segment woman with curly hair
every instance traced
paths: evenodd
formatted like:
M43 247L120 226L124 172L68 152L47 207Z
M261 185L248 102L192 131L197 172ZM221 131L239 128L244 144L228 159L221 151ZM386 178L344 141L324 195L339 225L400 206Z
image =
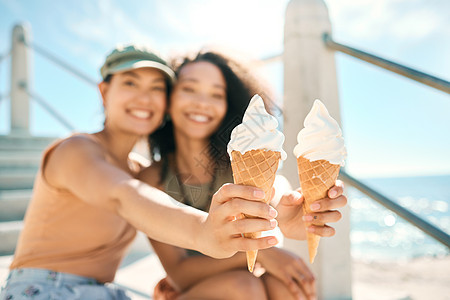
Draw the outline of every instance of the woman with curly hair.
M218 53L212 52L200 52L195 58L184 58L176 68L177 81L169 98L168 115L165 126L151 134L149 138L152 156L156 161L139 175L140 179L163 190L182 203L207 211L210 205L210 197L218 187L225 183L233 182L230 161L226 150L233 128L240 123L251 98L256 93L261 94L266 101L266 107L269 111L274 105L270 103L267 91L261 89L256 80L243 65ZM230 258L220 260L211 258L194 251L176 247L152 240L152 245L168 275L155 288L154 298L158 300L167 299L292 299L300 297L314 299L316 294L314 276L300 257L283 249L276 248L260 251L257 259L266 272L259 277L247 271L245 253L239 253ZM298 239L305 239L305 232L300 230L302 213L300 204L302 200L301 194L296 191L286 193L278 206L280 210L278 217L279 227L285 236ZM346 204L345 196L341 196L343 188L339 186L332 189L336 192L336 199L323 199L324 203L334 203L333 210ZM334 211L330 211L323 204L324 210L316 212L328 222L335 222L339 220ZM316 233L323 236L333 235L333 228L313 226ZM287 181L277 176L276 185ZM275 197L273 206L281 199Z

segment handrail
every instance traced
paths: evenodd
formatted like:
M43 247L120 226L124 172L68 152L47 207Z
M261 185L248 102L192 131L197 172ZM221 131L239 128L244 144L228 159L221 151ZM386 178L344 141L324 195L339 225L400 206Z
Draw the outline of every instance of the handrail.
M53 109L51 105L46 102L43 98L29 91L25 85L20 85L20 88L24 90L25 92L29 96L33 99L40 105L56 119L64 126L70 131L73 132L75 131L75 127L60 114L55 110Z
M427 74L380 57L354 48L333 41L331 36L327 33L324 33L323 40L326 46L332 50L339 51L372 64L382 68L406 77L421 83L442 91L450 95L450 82L431 75Z
M340 174L343 180L347 182L385 207L390 210L394 212L398 215L404 219L417 227L427 234L431 236L449 248L450 248L450 235L428 222L396 203L392 200L359 181L344 171L341 171Z
M79 71L55 56L41 47L34 43L27 43L24 40L23 43L28 47L35 50L38 53L54 63L73 75L74 75L79 78L91 85L96 86L97 86L97 82L88 76Z
M264 64L268 64L270 63L279 61L283 56L282 52L281 54L277 54L264 57L258 60L260 61L260 62Z

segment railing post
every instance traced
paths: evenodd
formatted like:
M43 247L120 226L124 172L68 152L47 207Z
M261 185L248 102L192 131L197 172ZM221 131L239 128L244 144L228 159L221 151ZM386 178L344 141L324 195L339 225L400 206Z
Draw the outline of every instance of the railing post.
M296 138L298 131L303 128L303 121L316 98L323 101L334 118L340 123L340 111L338 98L337 79L334 52L327 49L323 41L323 33L327 32L331 34L331 26L326 5L323 0L291 0L287 6L285 22L283 59L284 63L284 130L286 137L285 147L291 151L297 143ZM351 299L351 268L350 237L350 212L348 206L341 210L344 218L334 225L337 233L334 237L321 239L317 256L314 263L311 267L316 275L319 299ZM299 186L297 167L294 155L290 154L284 163L282 173L295 186ZM301 242L286 240L285 247L301 255L305 261L309 261L306 242Z
M29 128L29 114L30 100L26 90L31 87L30 67L32 57L29 49L26 45L30 40L30 27L24 24L20 24L13 27L12 39L11 62L11 127L11 135L26 136L30 135Z

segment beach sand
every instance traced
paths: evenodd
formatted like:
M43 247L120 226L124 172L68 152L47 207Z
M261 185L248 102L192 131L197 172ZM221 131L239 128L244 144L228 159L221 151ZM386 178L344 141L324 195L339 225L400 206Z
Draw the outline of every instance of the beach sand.
M353 273L353 299L362 300L421 300L446 300L450 299L450 256L438 258L428 258L424 257L406 261L384 262L375 262L353 261L353 265L352 269Z
M400 262L375 262L353 261L353 300L360 300L450 300L450 255L439 258L421 258ZM156 256L151 254L119 270L116 278L116 282L135 289L144 293L152 293L152 288L165 273ZM2 256L0 260L0 283L4 283L8 272L7 268L11 262L12 256ZM147 299L139 295L131 293L134 299Z

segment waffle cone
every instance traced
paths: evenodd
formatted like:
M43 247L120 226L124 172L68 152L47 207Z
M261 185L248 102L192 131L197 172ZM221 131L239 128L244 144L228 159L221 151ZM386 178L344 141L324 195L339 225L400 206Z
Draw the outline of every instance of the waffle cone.
M234 183L239 184L252 186L260 188L265 192L265 198L262 200L266 203L269 203L271 199L272 189L278 167L279 160L281 159L281 153L277 151L265 150L260 149L258 150L252 150L248 151L243 154L238 151L232 151L232 157L231 164L233 173ZM252 272L255 264L258 251L256 250L246 252L248 268L250 272ZM256 232L254 233L245 233L244 236L248 238L258 238L261 236L261 232ZM245 218L255 218L252 216L248 215L244 215Z
M297 158L299 176L302 193L304 197L304 201L303 210L304 214L311 213L310 205L315 201L326 197L329 189L334 185L339 173L340 165L331 164L329 161L323 160L314 161L312 162L302 156ZM316 255L320 239L320 236L309 232L307 232L307 238L310 262L313 263ZM310 223L305 223L305 229L312 224ZM319 224L315 224L323 227L323 223Z

